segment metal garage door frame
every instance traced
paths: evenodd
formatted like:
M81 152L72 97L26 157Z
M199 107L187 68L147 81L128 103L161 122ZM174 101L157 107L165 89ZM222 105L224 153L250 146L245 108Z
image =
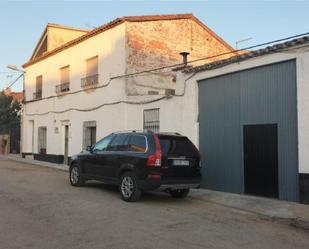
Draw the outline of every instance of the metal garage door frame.
M219 75L198 81L199 142L202 155L203 158L209 158L203 161L209 172L203 171L204 175L203 187L223 191L239 193L244 193L243 156L243 142L242 125L253 124L273 123L278 121L280 130L286 132L281 132L277 143L281 143L279 157L281 167L279 174L279 198L294 201L299 201L298 158L297 106L296 59L269 64L261 65L256 67ZM231 115L227 120L237 123L237 118L239 118L238 134L238 138L240 145L237 149L237 154L238 160L241 166L235 170L231 170L222 160L219 169L209 164L215 160L209 154L203 155L203 150L211 151L208 146L203 144L203 140L202 136L205 136L205 130L203 130L203 125L208 125L208 129L222 129L209 121L205 122L206 116L211 117L212 115L219 120L222 111L226 111L225 98L231 98L235 103L235 110L231 107L232 112L239 116L234 118L231 113L227 112L226 116ZM216 150L223 150L225 145L213 145L217 146ZM292 141L292 151L286 149L290 141ZM289 151L289 158L281 153L283 151ZM256 116L250 114L249 108L256 112ZM209 113L206 115L201 110L202 106ZM207 96L207 92L202 93L206 89L213 92ZM257 101L257 106L251 106L253 101ZM239 180L229 180L230 175ZM269 101L268 105L258 102ZM230 136L227 132L221 136ZM209 178L204 174L211 173ZM288 176L292 172L294 176ZM226 129L222 128L223 134ZM210 114L209 110L215 112ZM261 110L257 110L260 105ZM222 116L222 120L227 119ZM232 123L231 128L235 128ZM233 148L233 143L229 146Z

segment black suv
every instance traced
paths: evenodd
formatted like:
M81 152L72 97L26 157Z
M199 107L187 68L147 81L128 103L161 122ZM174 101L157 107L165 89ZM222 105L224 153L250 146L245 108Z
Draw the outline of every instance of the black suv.
M134 132L124 132L114 133L104 138L92 146L90 146L84 151L72 157L70 165L70 181L73 186L80 186L84 184L86 180L98 180L108 184L114 184L119 186L120 193L124 201L136 201L140 199L142 191L163 190L171 194L172 197L179 198L185 198L188 194L190 188L197 188L200 184L200 155L198 150L188 138L177 133L166 133Z

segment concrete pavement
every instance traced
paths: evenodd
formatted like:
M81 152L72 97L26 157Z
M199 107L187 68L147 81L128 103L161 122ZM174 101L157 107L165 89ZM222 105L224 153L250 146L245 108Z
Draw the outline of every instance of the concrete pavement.
M191 190L191 196L202 201L209 202L244 211L260 215L279 221L285 222L294 226L308 230L309 230L309 205L305 205L297 203L290 202L267 198L246 195L242 195L222 192L207 190L203 189ZM19 155L8 155L2 158L6 159L13 160L25 163L54 168L66 171L68 171L68 166L33 160L21 158Z
M67 172L8 160L0 160L0 249L26 248L37 249L77 249L91 248L110 249L156 249L160 248L177 249L227 248L232 249L251 248L255 249L270 248L308 248L309 240L308 232L259 215L205 201L194 194L183 200L176 200L163 193L156 193L146 194L140 202L134 203L127 203L121 200L117 188L94 182L90 182L84 187L72 187L69 183Z

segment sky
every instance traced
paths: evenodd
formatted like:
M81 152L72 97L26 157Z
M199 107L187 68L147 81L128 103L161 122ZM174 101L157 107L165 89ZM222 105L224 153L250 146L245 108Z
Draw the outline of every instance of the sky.
M149 0L131 1L132 0L112 1L6 1L0 0L0 90L9 85L19 74L6 68L7 64L13 64L19 67L29 59L38 40L48 22L89 29L93 26L97 27L118 17L134 15L171 14L184 13L192 13L233 47L235 47L236 42L247 38L251 39L238 45L239 49L261 43L299 34L309 32L309 0L305 1L232 1L184 0L180 1L166 0L153 1ZM18 91L22 89L22 83L20 79L11 89Z

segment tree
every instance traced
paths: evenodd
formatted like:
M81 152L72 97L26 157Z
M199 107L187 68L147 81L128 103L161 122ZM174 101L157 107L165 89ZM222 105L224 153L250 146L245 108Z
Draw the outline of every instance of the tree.
M3 130L9 131L11 125L15 124L20 121L20 117L21 105L19 102L12 100L14 99L10 96L5 95L2 91L0 94L0 129Z

